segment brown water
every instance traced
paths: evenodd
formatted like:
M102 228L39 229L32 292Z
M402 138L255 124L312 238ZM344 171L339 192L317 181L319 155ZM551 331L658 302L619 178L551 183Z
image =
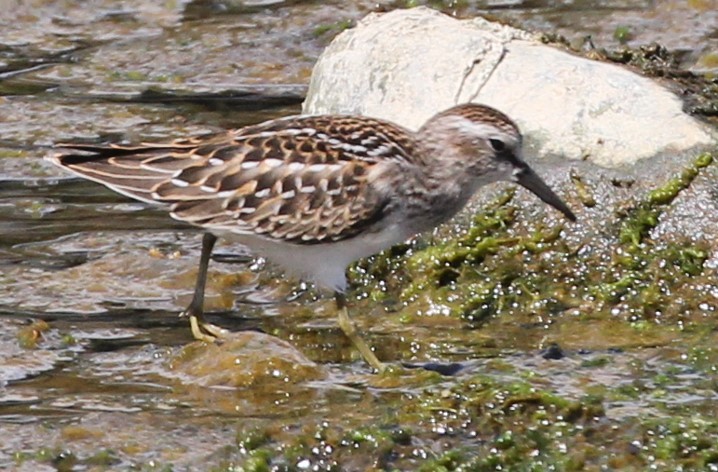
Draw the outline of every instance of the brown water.
M91 183L74 179L41 160L52 143L65 140L112 141L165 140L297 113L314 60L335 34L376 8L375 2L303 1L208 2L0 1L0 324L0 468L27 470L265 470L255 464L271 463L278 470L332 470L435 469L432 460L463 448L492 454L495 426L484 424L508 396L542 405L528 415L531 428L552 427L550 443L561 451L561 434L581 435L593 427L619 468L646 465L608 439L617 432L654 452L668 450L659 427L638 426L625 418L665 416L683 408L716 417L715 331L684 333L675 328L642 330L618 322L563 318L558 322L495 320L488 329L468 329L465 322L444 315L440 304L407 320L390 301L355 300L356 320L381 358L391 362L462 362L466 367L458 377L442 377L429 371L400 369L381 377L371 375L336 326L332 301L252 259L241 246L221 245L211 268L207 305L212 321L236 332L221 348L193 343L186 322L176 316L190 300L201 235L157 210L129 200ZM656 40L681 51L685 68L716 73L710 56L718 53L718 4L712 0L595 2L445 2L445 11L467 17L482 12L524 27L562 33L572 40L590 35L597 46L618 46L615 33L635 46ZM563 402L583 400L600 395L602 415L582 403L586 423L566 425L557 418L565 413ZM545 360L540 354L549 325L571 355L560 361ZM686 430L709 438L718 431L690 424ZM537 397L545 390L560 400ZM469 396L486 390L486 398Z

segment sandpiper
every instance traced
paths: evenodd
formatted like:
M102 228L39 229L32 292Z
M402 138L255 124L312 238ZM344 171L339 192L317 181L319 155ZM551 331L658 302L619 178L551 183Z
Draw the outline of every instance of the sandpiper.
M155 144L98 146L81 144L58 144L64 150L49 157L54 164L137 200L165 206L174 218L205 229L194 296L183 315L188 316L194 338L212 343L227 331L206 322L203 316L204 293L210 256L218 235L239 242L298 277L310 279L322 287L333 290L339 313L339 325L371 367L381 372L384 367L357 332L347 314L345 268L354 261L376 253L445 222L460 210L481 185L501 180L517 182L572 220L576 218L569 208L522 159L522 137L516 124L506 115L488 106L464 103L432 116L416 133L386 121L366 117L333 115L288 117L218 134Z

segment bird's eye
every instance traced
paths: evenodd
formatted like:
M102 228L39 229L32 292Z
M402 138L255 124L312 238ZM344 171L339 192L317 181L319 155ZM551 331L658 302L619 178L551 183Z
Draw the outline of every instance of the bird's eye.
M505 150L505 146L506 147L504 142L498 139L490 139L489 142L493 149L498 152Z

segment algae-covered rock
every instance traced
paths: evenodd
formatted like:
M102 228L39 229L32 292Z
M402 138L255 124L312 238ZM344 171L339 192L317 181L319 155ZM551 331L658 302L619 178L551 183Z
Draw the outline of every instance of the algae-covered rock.
M197 342L187 345L169 361L170 369L181 377L185 383L201 385L206 387L257 388L275 389L289 383L296 383L322 378L323 374L321 367L306 358L289 343L276 337L252 331L246 332L228 333L219 345Z

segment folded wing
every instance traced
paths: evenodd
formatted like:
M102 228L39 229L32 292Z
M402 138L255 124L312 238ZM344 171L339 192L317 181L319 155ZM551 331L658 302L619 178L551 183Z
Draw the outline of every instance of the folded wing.
M246 234L304 244L342 240L353 236L378 220L388 208L389 200L372 182L386 170L407 161L411 155L413 143L403 129L377 120L342 117L307 117L277 120L217 135L181 140L166 144L145 144L137 146L99 146L68 144L58 145L65 150L50 157L52 162L83 177L103 184L120 193L145 202L167 205L174 218L210 229Z

